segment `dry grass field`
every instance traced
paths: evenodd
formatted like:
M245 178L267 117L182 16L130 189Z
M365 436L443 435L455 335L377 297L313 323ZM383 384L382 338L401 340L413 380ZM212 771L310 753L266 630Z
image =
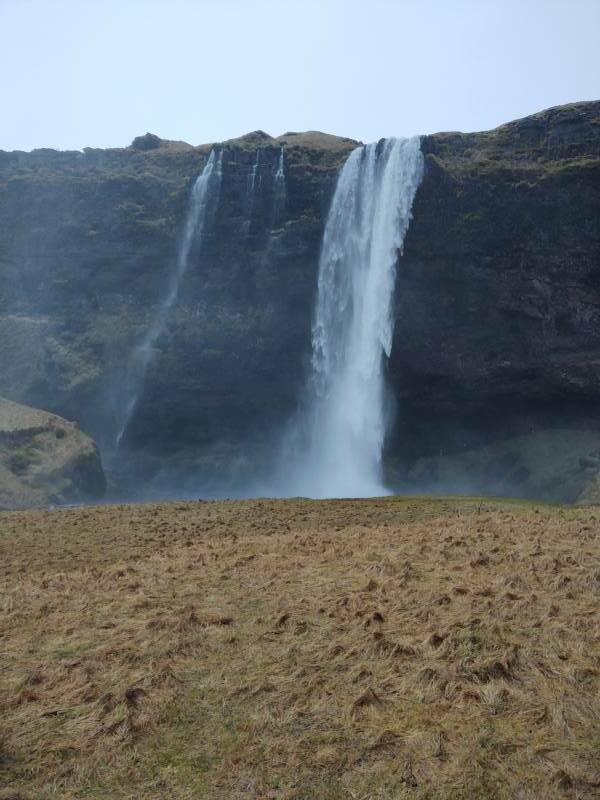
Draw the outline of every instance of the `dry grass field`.
M76 798L339 800L406 798L420 800L543 800L600 798L600 510L471 499L388 498L362 501L277 501L209 502L87 508L0 514L0 798Z

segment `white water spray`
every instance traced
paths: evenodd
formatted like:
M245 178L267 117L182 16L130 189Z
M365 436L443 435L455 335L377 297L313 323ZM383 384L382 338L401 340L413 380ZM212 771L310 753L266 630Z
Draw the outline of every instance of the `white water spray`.
M382 453L387 427L384 369L384 356L390 356L394 323L392 305L397 262L411 218L412 203L423 174L423 161L419 138L391 139L354 149L340 173L326 224L319 266L318 291L312 338L312 368L306 414L301 429L302 445L295 464L289 462L296 456L288 451L288 464L292 477L287 493L317 497L372 496L387 493L382 480Z
M211 209L215 208L220 190L222 171L222 150L217 154L213 149L206 164L192 187L188 212L178 252L174 271L171 276L166 295L160 304L152 324L141 341L134 349L131 355L124 386L121 417L115 444L117 450L130 423L142 393L146 373L152 358L156 342L164 330L170 313L177 299L181 281L187 269L190 251L195 238L201 239Z

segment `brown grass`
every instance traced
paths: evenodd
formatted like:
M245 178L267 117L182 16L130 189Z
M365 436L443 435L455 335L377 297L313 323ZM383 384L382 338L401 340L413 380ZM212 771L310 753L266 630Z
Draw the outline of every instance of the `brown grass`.
M264 501L115 506L0 515L0 785L6 798L190 798L287 799L543 800L600 797L600 547L598 511L485 501L388 498L368 501Z

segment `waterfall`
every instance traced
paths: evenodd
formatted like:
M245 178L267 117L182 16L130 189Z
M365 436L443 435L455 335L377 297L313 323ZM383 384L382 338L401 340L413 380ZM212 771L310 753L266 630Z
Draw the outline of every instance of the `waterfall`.
M247 189L249 197L252 198L254 193L255 188L257 184L257 174L258 176L258 184L260 187L260 175L258 175L258 171L260 163L260 149L257 149L256 154L255 160L250 172L248 180L248 185Z
M288 466L292 479L288 492L319 497L380 495L386 493L382 478L382 452L388 425L383 359L391 354L394 321L392 305L397 262L411 218L412 203L423 174L423 162L419 137L410 139L390 139L358 148L351 153L339 176L326 224L319 265L317 300L312 333L312 367L306 409L300 434L302 445L296 462L289 464L294 454L288 451Z
M261 161L261 149L257 148L254 162L252 165L247 180L245 204L246 219L244 223L246 233L250 234L252 226L254 208L257 197L256 196L262 185L262 177L260 173Z
M278 224L285 209L286 197L286 181L285 174L284 147L282 144L280 151L277 169L274 177L273 192L273 224Z
M134 349L130 358L121 396L118 433L116 437L115 448L117 450L128 427L139 401L143 389L145 377L158 339L164 330L170 313L177 299L181 281L187 269L190 251L195 238L201 239L210 211L215 207L220 190L222 171L222 150L218 153L213 149L203 170L194 183L191 192L188 211L179 247L174 270L170 278L166 294L159 306L155 318L141 341Z

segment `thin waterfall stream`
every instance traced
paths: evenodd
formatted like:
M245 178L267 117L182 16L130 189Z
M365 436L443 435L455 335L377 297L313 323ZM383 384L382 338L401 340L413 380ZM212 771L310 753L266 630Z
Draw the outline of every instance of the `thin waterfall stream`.
M286 181L285 170L284 147L285 146L281 145L277 167L274 178L273 191L273 224L276 225L280 223L286 204Z
M203 170L194 183L191 192L187 215L173 271L164 297L160 303L153 321L142 339L134 349L131 355L122 392L115 447L117 452L134 414L142 393L146 374L152 358L157 340L164 331L171 311L177 300L181 281L187 269L191 247L195 240L200 240L211 212L215 209L220 191L222 175L222 149L217 153L213 148Z

